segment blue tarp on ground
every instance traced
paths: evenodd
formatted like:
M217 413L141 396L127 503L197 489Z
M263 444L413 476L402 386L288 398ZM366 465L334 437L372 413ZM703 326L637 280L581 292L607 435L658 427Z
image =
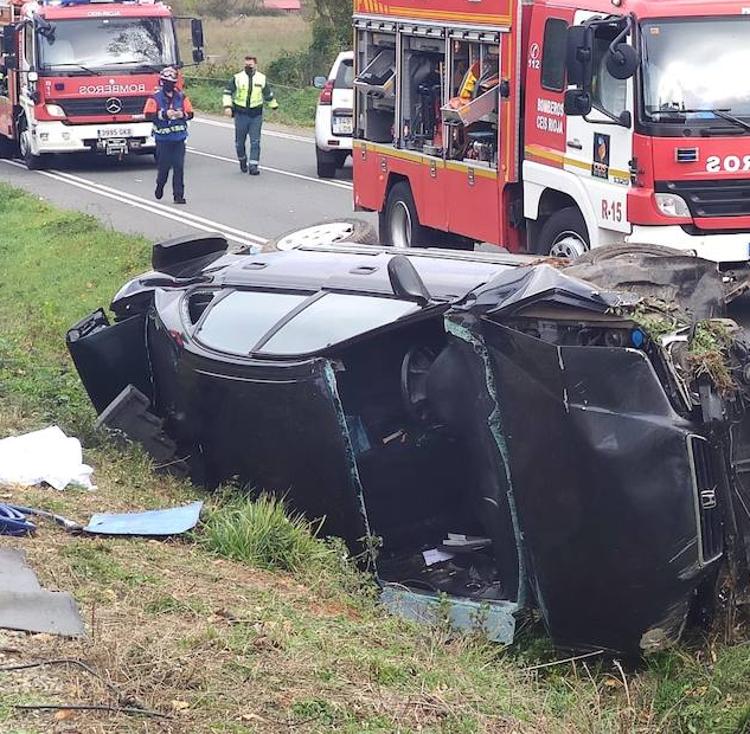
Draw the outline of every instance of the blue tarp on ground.
M182 507L136 513L114 514L104 513L93 515L84 532L107 535L146 536L167 536L181 534L193 528L198 522L203 503L199 501Z

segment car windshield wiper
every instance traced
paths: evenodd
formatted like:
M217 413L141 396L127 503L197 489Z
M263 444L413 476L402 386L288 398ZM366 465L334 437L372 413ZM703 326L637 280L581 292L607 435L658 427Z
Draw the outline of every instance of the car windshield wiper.
M730 114L731 110L727 109L710 108L706 109L688 108L674 108L670 109L660 109L657 114L673 115L698 114L712 114L717 117L731 123L745 131L750 132L750 123Z

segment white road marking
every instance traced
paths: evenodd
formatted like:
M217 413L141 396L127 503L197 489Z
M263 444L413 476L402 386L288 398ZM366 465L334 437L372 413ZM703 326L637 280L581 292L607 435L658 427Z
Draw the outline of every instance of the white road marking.
M333 181L314 177L261 165L261 170L306 181L351 191L353 187L350 183L339 181ZM238 165L238 160L227 157L209 153L188 146L187 151L192 154L224 162L230 163L236 166Z
M310 137L299 135L268 129L262 129L262 135L272 137L310 144L314 144L314 137ZM234 129L234 123L205 118L195 117L192 122L227 129Z
M38 171L30 172L70 185L118 202L189 226L200 231L212 233L217 232L223 235L229 240L247 246L257 246L266 243L266 239L190 213L182 210L176 211L166 206L123 191L106 186L68 173L53 171ZM27 171L27 166L17 161L3 160L2 163Z

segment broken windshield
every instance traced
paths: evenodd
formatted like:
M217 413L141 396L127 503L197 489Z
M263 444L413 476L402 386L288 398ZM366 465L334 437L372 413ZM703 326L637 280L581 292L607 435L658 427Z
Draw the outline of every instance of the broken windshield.
M675 116L725 123L720 112L729 113L736 117L750 117L750 78L745 72L750 65L750 47L747 43L750 16L732 16L723 18L702 18L683 20L663 20L644 23L642 27L644 112L647 119L656 122L675 122Z
M126 70L130 67L137 69L144 66L160 68L178 63L174 28L167 18L99 18L91 19L55 21L53 33L47 36L38 35L40 68L44 70L65 70L88 67L98 69L116 66Z

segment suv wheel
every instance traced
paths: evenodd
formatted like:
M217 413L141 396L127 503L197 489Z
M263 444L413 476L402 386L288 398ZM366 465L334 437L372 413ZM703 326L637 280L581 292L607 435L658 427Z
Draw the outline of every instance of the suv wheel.
M338 165L338 159L337 152L332 152L324 151L316 147L317 173L318 177L323 178L334 178L335 176Z

